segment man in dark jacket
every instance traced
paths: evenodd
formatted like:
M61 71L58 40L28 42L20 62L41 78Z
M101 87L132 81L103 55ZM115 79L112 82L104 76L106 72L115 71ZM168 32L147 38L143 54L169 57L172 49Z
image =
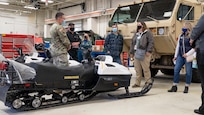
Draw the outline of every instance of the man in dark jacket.
M70 55L74 60L78 61L78 51L80 44L81 40L79 36L75 31L75 24L73 23L69 23L68 28L67 35L71 43L71 49L68 51Z
M204 25L203 27L204 23L204 15L202 15L195 27L194 27L192 31L191 35L190 39L191 38L190 42L191 44L195 44L196 41L196 47L195 45L197 53L196 59L197 57L198 70L201 80L201 84L202 92L201 97L202 103L200 107L198 108L200 109L195 109L194 112L200 114L204 114Z
M113 57L113 61L118 63L121 64L122 64L121 60L123 47L123 37L118 31L117 23L116 25L115 23L112 27L112 32L107 36L105 40L104 49L106 53L111 55Z

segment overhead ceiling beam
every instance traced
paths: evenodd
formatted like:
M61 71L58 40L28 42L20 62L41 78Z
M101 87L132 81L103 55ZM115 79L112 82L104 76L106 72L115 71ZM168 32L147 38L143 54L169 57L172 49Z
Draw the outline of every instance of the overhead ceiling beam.
M71 2L69 3L73 3L75 1L80 1L78 0L52 0L57 3L49 4L48 6L44 6L46 7L44 8L51 7L63 4ZM80 2L85 2L85 0L81 0Z
M78 4L76 4L72 5L59 8L58 9L58 10L65 9L72 7L78 6L81 5L80 6L86 3L80 3Z
M76 20L84 19L92 17L98 17L104 15L111 15L115 9L116 8L109 8L111 9L107 9L104 11L105 10L100 10L89 12L79 14L73 15L65 16L65 20L67 21L71 21ZM46 19L45 22L45 24L50 24L55 23L55 19Z

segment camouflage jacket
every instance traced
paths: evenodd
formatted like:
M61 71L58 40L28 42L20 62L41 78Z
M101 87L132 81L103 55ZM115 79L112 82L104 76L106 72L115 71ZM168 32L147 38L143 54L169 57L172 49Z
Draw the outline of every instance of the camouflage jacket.
M50 29L51 39L51 44L50 49L52 56L56 56L60 55L64 53L67 53L67 51L70 46L70 42L66 34L66 31L63 26L58 24L59 23L54 23Z

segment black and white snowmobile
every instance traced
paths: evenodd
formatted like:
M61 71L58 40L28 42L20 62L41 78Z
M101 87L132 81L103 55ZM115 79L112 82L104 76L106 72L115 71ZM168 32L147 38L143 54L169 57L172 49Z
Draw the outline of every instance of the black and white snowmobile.
M48 107L55 105L65 104L74 102L78 102L82 101L87 100L99 93L105 92L114 91L120 88L125 88L126 93L119 95L110 95L111 97L118 98L123 98L138 97L143 95L149 91L152 87L152 83L145 85L140 92L136 92L130 93L128 87L129 87L132 74L130 72L127 67L114 62L111 56L99 56L93 60L84 61L83 63L71 62L70 67L57 67L49 62L44 63L42 62L33 62L26 64L20 63L14 60L6 59L0 54L0 61L1 59L0 68L1 75L0 78L0 99L7 106L17 110L29 110L41 108Z

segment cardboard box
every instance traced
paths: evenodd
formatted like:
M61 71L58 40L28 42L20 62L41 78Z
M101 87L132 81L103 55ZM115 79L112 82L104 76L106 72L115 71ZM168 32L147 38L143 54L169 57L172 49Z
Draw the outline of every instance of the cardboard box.
M92 51L98 52L102 52L104 48L104 46L102 45L93 45L92 47Z

